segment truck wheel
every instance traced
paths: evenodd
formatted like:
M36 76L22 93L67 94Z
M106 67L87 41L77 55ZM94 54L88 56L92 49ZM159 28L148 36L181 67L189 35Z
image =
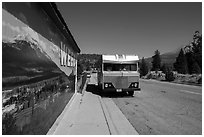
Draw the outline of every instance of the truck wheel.
M129 96L133 96L134 95L134 91L129 91L128 94Z
M98 90L101 91L102 89L102 84L98 84Z

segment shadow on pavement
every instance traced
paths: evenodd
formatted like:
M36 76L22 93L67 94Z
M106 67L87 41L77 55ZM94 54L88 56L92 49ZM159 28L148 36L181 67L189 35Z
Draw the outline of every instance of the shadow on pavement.
M134 96L129 96L129 95L123 92L119 93L115 92L111 92L109 93L105 92L105 93L101 91L101 90L98 86L90 84L88 84L86 88L86 91L89 92L93 93L94 94L98 95L102 97L117 98L122 98L123 97L127 98L128 97L132 98Z
M99 95L100 91L98 87L99 86L97 86L93 84L87 84L86 91L89 92L93 92L91 93Z

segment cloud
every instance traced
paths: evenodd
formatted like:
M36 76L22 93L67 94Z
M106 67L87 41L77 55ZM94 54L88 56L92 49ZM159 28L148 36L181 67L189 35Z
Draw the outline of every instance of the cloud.
M6 41L9 42L14 42L14 37L19 34L21 34L21 30L20 27L18 27L14 26L9 23L7 23L4 21L2 21L2 39L5 43Z
M3 28L6 27L10 28L11 30L16 32L19 33L21 32L20 28L16 26L13 26L9 23L5 23L7 22L2 21L2 26Z

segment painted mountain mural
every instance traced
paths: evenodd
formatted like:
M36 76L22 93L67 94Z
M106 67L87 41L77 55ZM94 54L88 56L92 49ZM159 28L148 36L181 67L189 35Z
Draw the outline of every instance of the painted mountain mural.
M10 41L3 40L2 43L2 74L3 78L2 80L3 88L10 86L14 86L36 82L46 79L58 76L63 73L62 72L57 66L49 57L46 53L41 50L37 44L37 42L32 39L28 39L28 37L24 37L20 36L22 37L16 37L14 40Z

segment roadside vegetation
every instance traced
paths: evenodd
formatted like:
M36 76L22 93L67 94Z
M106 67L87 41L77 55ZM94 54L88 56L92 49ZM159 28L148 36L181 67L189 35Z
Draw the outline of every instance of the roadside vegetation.
M200 31L196 31L193 36L193 41L188 45L180 49L180 51L177 57L176 56L176 61L172 64L162 63L162 58L161 60L159 49L158 51L157 49L152 57L152 61L150 66L143 57L140 63L140 73L142 78L147 79L154 79L162 81L166 81L179 83L190 84L201 85L202 83L202 35L198 32Z
M98 54L79 54L78 57L78 61L77 59L78 63L78 74L82 74L83 71L89 71L93 69L98 70L102 69L101 68L102 56Z

